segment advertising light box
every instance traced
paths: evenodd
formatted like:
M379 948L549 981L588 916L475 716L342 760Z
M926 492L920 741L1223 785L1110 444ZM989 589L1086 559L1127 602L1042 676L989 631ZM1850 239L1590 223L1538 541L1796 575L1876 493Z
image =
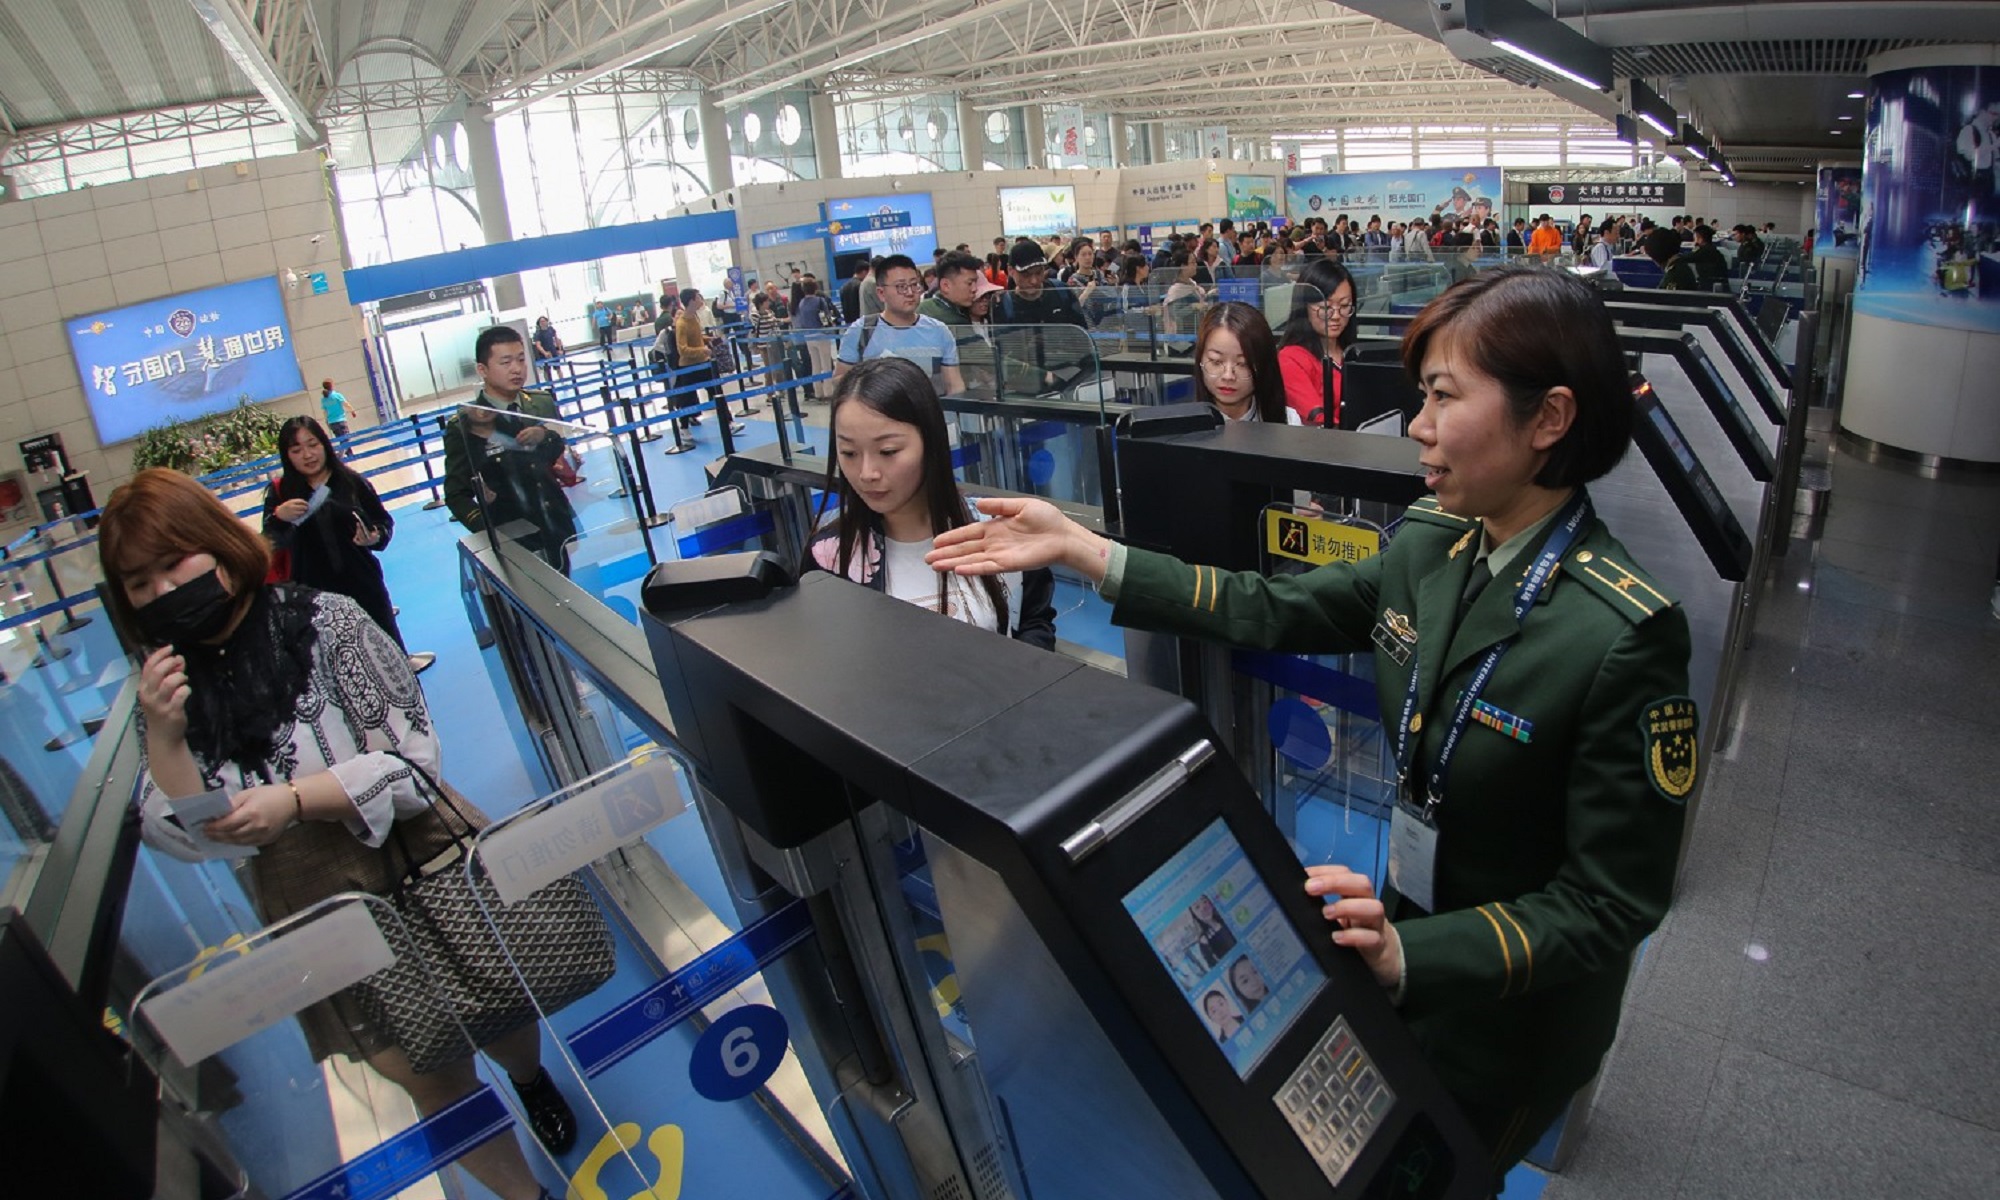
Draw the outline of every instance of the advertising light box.
M293 348L282 293L274 276L171 296L67 320L63 323L101 444L126 441L169 421L185 421L229 410L241 403L259 403L302 392L304 380Z
M1078 222L1075 189L1069 185L998 188L1002 233L1009 237L1073 237L1077 234Z

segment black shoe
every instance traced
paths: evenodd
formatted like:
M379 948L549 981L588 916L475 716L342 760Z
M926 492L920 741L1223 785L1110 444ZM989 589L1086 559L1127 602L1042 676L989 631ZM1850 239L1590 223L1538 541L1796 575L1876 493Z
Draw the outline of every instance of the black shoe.
M570 1105L551 1080L546 1068L541 1068L533 1080L525 1084L511 1081L526 1110L530 1127L535 1136L551 1154L559 1156L571 1151L577 1141L577 1124Z

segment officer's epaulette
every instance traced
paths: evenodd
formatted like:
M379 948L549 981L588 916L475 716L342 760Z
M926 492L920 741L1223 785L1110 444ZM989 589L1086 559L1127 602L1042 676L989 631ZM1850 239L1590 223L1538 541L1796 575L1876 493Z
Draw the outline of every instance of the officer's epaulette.
M1410 505L1406 511L1406 518L1434 525L1461 530L1476 528L1478 523L1474 520L1449 513L1442 509L1434 496L1426 496Z
M1662 591L1650 577L1596 551L1581 549L1570 554L1562 566L1563 572L1582 583L1614 610L1637 624L1678 603Z

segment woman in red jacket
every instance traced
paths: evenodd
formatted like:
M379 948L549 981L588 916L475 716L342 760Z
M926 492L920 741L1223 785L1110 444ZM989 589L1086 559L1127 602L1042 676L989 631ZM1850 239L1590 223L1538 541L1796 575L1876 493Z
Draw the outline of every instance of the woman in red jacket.
M1279 360L1287 405L1309 426L1338 425L1342 390L1343 352L1356 340L1357 332L1352 319L1357 301L1356 287L1349 270L1329 256L1309 259L1293 290L1291 311L1282 331Z

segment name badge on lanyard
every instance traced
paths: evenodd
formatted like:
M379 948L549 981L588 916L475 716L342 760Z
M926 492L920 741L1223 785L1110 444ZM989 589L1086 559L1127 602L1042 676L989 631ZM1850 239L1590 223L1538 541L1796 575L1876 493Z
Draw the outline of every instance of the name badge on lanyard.
M1389 878L1397 893L1428 913L1436 911L1436 863L1439 833L1434 815L1444 795L1446 777L1473 709L1501 657L1513 645L1510 638L1487 651L1460 697L1429 778L1427 797L1420 801L1407 786L1411 766L1418 750L1424 721L1418 709L1419 664L1412 664L1398 731L1397 759L1398 801L1391 822ZM1586 494L1580 489L1557 516L1555 527L1515 594L1514 613L1517 628L1524 622L1542 590L1594 510Z

